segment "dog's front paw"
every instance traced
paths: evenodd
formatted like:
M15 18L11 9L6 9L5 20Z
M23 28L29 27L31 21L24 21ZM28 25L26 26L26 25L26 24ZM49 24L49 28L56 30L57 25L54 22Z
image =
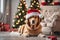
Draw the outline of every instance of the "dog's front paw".
M22 36L27 37L29 37L29 34L25 34L27 33L23 34L22 35Z
M46 38L45 37L47 36L43 34L39 34L38 37Z

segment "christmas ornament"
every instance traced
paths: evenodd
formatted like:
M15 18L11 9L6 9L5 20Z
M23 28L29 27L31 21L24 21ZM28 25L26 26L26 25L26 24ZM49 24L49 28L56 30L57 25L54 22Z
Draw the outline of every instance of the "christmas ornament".
M22 5L21 3L20 5Z
M23 19L20 20L23 21Z
M20 21L21 20L18 20L18 24Z
M49 4L53 2L53 0L46 0L44 1L48 4L49 2Z
M40 4L38 2L35 4Z
M51 40L57 40L57 37L55 36L49 36L47 37Z
M18 10L19 9L22 7L18 6Z
M37 7L39 7L38 5Z
M22 13L19 13L19 17L21 14Z
M32 4L31 7L33 7Z
M40 4L44 6L48 4L46 2L42 2L42 3Z
M54 2L54 5L60 5L60 2Z
M12 26L15 27L15 25Z
M26 7L28 6L26 5L25 5Z
M26 4L26 2L23 3Z
M16 9L19 11L20 11L20 9Z
M24 9L22 12L24 13Z
M31 4L34 5L34 3Z
M16 24L18 25L20 23L17 22Z

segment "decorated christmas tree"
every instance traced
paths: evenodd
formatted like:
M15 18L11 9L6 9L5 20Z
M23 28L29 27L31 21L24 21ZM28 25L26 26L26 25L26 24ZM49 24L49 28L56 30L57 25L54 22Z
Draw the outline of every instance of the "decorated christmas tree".
M31 3L29 8L32 9L36 9L40 11L41 9L40 8L40 4L38 0L31 0Z
M25 24L25 19L27 18L25 18L27 10L26 5L26 1L24 0L20 0L20 2L17 8L17 12L15 16L13 21L14 23L13 28L20 28L18 27L22 25Z

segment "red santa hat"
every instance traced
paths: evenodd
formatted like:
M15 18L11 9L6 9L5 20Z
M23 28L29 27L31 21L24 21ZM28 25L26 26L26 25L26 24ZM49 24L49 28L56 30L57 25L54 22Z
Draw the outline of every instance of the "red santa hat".
M39 12L40 11L35 9L31 9L27 11L26 19L30 18L32 16L39 16L39 18L43 18L43 15Z

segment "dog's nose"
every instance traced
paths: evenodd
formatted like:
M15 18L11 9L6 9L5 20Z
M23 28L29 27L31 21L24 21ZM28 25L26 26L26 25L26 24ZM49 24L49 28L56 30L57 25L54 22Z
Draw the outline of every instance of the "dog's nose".
M35 22L33 19L32 23L34 24Z

